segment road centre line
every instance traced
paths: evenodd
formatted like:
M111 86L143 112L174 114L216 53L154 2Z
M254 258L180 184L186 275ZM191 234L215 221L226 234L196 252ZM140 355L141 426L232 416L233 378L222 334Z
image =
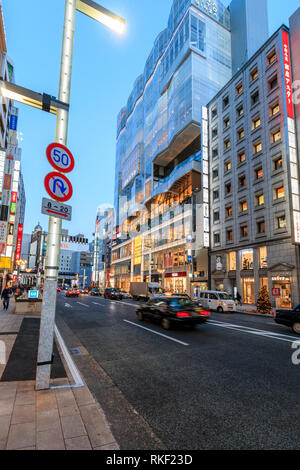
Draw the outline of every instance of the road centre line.
M265 330L261 330L255 329L249 327L245 327L237 325L224 323L211 320L209 320L209 324L223 328L230 329L234 331L240 331L240 332L252 334L258 336L263 336L271 339L275 339L286 342L293 343L300 340L300 338L292 336L280 334L281 333L270 332Z
M143 329L155 334L163 337L167 339L178 343L184 346L189 346L189 344L176 339L158 332L155 331L151 329L145 327L133 322L126 320L122 320L125 322L131 324L135 326Z

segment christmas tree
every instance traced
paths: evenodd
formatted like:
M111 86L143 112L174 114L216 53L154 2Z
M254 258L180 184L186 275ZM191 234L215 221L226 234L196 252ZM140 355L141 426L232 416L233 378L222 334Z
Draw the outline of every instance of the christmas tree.
M267 287L263 286L260 290L259 295L257 301L257 311L260 313L267 314L271 314L272 312L272 307L269 296Z

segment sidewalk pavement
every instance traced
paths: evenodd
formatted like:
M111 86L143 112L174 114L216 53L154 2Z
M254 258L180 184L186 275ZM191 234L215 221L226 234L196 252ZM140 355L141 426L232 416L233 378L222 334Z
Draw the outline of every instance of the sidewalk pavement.
M249 314L252 315L259 316L263 317L274 318L274 313L276 310L274 307L272 310L272 314L262 314L257 312L257 308L258 307L254 306L244 304L241 306L237 306L237 313Z
M71 378L51 380L51 387L69 387L67 388L52 388L48 390L35 391L35 381L11 382L1 382L1 377L5 368L5 364L0 364L0 450L118 450L119 448L112 434L103 411L86 386L75 388L70 388ZM13 298L8 311L0 310L0 341L4 342L6 349L6 364L11 352L23 319L22 315L13 315L15 304Z

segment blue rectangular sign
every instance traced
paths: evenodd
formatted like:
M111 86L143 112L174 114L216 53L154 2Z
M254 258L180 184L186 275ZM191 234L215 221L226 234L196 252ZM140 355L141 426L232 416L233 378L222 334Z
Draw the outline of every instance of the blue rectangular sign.
M17 129L17 125L18 117L14 115L11 115L10 118L9 128L14 131L18 130Z
M32 290L28 292L28 298L33 299L37 299L38 297L38 290Z

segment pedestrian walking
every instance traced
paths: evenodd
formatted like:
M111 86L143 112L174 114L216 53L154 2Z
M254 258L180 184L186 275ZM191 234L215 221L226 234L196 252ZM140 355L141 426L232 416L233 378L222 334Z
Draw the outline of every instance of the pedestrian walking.
M241 294L240 296L239 292L237 292L236 297L237 301L239 305L242 305L241 298Z
M6 288L2 291L1 298L2 300L3 298L3 309L6 310L8 309L9 305L10 296L12 293L11 289L10 288Z

